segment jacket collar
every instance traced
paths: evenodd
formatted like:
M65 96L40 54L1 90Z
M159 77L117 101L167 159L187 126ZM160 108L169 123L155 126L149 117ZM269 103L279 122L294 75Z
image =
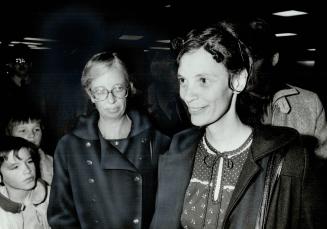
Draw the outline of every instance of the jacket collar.
M76 129L73 129L72 133L78 137L87 140L99 140L99 133L98 126L99 114L95 109L90 115L86 116L84 115L80 117L75 128ZM132 110L133 111L128 111L127 114L132 121L132 126L130 136L132 137L137 135L145 130L150 128L152 126L151 125L147 117L141 115L138 111Z
M286 127L278 127L261 125L260 127L254 129L253 138L253 142L251 147L252 157L255 161L260 159L264 157L270 153L286 145L297 137L298 135L297 131L293 129ZM182 152L187 153L192 153L192 149L196 148L197 144L204 133L204 128L197 128L196 127L189 129L185 130L174 136L171 145L171 149L168 151L177 154Z
M19 213L25 209L25 204L29 204L31 203L35 206L39 205L45 201L48 195L47 185L46 184L43 180L39 179L36 184L35 188L31 191L30 192L28 198L24 201L26 202L22 203L15 202L9 199L8 196L6 189L4 186L0 187L0 207L6 211L14 213Z
M274 95L273 100L273 104L277 102L279 99L287 97L293 95L299 94L299 92L296 88L291 85L287 85L289 84L286 85L290 88L284 89L283 89L279 91Z

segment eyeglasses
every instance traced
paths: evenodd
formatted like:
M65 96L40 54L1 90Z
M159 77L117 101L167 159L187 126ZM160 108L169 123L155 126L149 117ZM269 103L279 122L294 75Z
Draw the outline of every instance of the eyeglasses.
M109 90L103 86L100 86L90 90L91 95L95 101L100 102L98 101L103 101L107 99L110 93L112 93L113 97L116 98L121 99L127 97L128 93L128 87L120 84L117 84L113 86L111 90Z

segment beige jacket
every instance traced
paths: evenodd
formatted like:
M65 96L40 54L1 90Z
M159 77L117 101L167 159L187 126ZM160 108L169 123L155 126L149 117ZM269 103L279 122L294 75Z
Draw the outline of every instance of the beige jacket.
M279 91L274 95L273 101L268 110L268 114L264 117L264 124L271 124L277 126L285 126L294 128L300 132L303 135L312 139L316 137L317 143L315 150L316 155L322 158L327 158L327 123L324 108L317 94L313 92L295 86L287 85L291 88Z

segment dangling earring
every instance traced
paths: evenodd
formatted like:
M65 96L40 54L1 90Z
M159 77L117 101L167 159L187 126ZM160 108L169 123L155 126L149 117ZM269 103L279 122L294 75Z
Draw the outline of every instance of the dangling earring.
M233 94L239 94L239 93L243 91L241 90L236 90L233 85L232 82L232 80L229 80L229 86L232 91Z

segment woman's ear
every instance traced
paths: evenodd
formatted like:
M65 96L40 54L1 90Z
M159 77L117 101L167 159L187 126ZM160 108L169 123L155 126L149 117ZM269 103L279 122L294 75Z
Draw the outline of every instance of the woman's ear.
M248 73L249 72L245 69L243 69L239 74L235 74L232 78L231 85L231 89L232 89L234 93L238 93L242 92L245 88L247 83Z
M278 64L279 60L279 52L276 52L272 57L272 66L276 66Z

